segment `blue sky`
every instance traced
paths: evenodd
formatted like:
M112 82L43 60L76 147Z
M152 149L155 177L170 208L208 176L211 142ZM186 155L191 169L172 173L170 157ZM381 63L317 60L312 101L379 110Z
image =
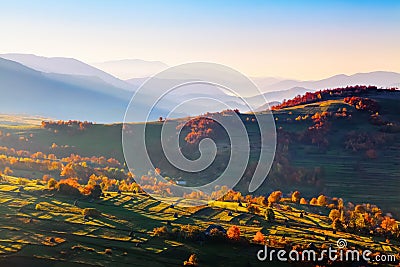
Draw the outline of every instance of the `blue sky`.
M340 73L348 74L378 70L400 71L400 1L199 1L74 1L15 1L0 1L0 30L1 36L0 53L32 53L40 55L73 57L90 63L116 59L137 58L148 60L159 60L171 65L195 61L207 61L226 64L252 76L276 76L303 79L317 79Z

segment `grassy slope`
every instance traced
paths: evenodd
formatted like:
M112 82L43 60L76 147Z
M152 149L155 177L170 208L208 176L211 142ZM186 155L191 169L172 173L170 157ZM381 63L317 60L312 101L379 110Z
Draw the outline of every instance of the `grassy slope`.
M274 208L276 223L265 222L261 216L248 213L236 203L226 202L212 202L207 206L191 212L177 208L171 208L165 204L143 195L120 195L110 192L110 196L93 201L82 199L74 207L74 199L41 191L44 187L33 182L28 182L20 194L17 179L7 176L7 181L0 184L1 213L0 222L0 266L134 266L148 266L149 262L154 266L179 266L193 253L197 254L202 266L245 266L249 263L253 266L263 266L267 263L256 261L257 246L244 248L233 245L203 244L182 240L174 241L153 237L151 233L153 228L165 225L168 220L173 227L189 224L200 226L203 230L210 224L219 224L226 228L238 224L244 237L251 239L257 231L261 231L270 239L279 240L284 234L287 240L299 244L306 244L312 242L319 246L323 244L334 245L338 238L346 238L350 246L364 247L378 251L385 251L389 248L382 238L373 238L338 232L334 234L330 228L326 208L289 204L293 210L285 210L278 206ZM102 212L102 217L85 220L79 211L87 207L93 207ZM399 244L395 242L389 245L393 254L400 251ZM40 210L34 209L37 203L50 208ZM303 219L298 216L301 210L309 212ZM103 252L108 248L112 249L111 256ZM286 227L285 219L289 222L290 228ZM133 236L129 238L129 231L133 231ZM173 217L175 213L179 214L178 218ZM272 266L279 266L277 262Z
M380 128L368 122L369 114L357 111L339 99L312 104L299 106L273 112L277 119L276 126L290 132L298 133L305 130L313 123L309 120L295 123L294 119L299 115L305 115L323 111L335 111L339 108L345 107L352 112L353 118L349 120L333 120L327 138L330 142L328 147L323 153L314 145L297 142L292 142L289 147L289 159L292 165L305 168L311 170L319 166L324 172L319 182L319 186L314 186L298 184L277 184L272 182L273 178L279 179L279 177L270 177L256 194L263 194L279 188L286 193L299 188L307 198L322 193L332 196L342 197L345 201L364 202L370 202L378 204L388 211L393 211L399 214L400 200L398 196L400 192L400 171L399 167L400 149L400 134L387 134L393 137L393 142L376 148L378 156L375 160L366 159L365 152L353 152L344 148L347 134L351 131L355 131L359 133L378 133ZM60 132L56 133L36 126L10 126L4 125L0 127L4 135L9 132L16 138L0 138L0 145L33 151L53 151L48 149L52 143L70 146L56 151L57 156L65 156L71 153L77 153L83 156L102 155L123 161L121 145L121 125L95 125L85 131L76 133ZM388 120L399 122L400 107L397 103L400 99L399 92L388 95L371 95L367 96L378 101L381 107L381 114ZM215 178L216 173L206 173L202 176L184 176L186 180L191 181L196 184L203 180ZM256 124L247 123L249 135L257 136ZM154 122L151 126L154 131L154 140L158 136L157 132L161 127L162 123ZM151 147L154 155L161 155L160 146L155 145ZM23 136L29 140L22 141L17 138ZM170 176L181 175L171 171ZM257 144L257 139L252 139L253 144ZM242 115L246 117L251 117L251 115ZM167 168L162 170L168 172ZM286 121L290 118L291 122Z
M324 190L328 195L341 197L348 201L376 203L391 211L399 212L400 201L399 197L400 193L400 171L398 162L400 155L400 134L387 134L393 137L393 141L376 149L379 156L375 159L368 159L363 151L355 152L345 149L346 134L352 131L371 134L379 132L380 127L372 125L368 122L369 114L357 111L352 107L341 101L325 101L321 103L299 106L276 112L275 116L279 118L277 126L289 131L297 132L309 126L308 122L301 122L294 125L284 122L289 117L293 119L299 115L313 114L317 112L328 111L335 111L339 108L345 107L353 112L353 118L349 120L332 120L331 129L328 134L329 146L327 150L322 153L314 146L295 143L291 149L291 160L294 165L309 168L322 167L324 172L323 180ZM387 119L398 122L400 118L398 115L400 110L395 103L396 99L379 98L375 98L382 108L381 113Z

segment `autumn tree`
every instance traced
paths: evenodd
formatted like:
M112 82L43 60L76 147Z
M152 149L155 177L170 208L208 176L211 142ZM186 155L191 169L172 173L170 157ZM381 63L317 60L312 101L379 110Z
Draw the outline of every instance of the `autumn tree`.
M69 178L67 179L63 179L58 182L55 188L61 193L66 195L77 196L81 194L80 190L81 186L78 182L77 179Z
M184 261L184 266L198 266L198 260L196 254L191 254L188 260L186 261Z
M265 237L259 230L255 235L253 239L254 242L263 244L265 241Z
M4 172L3 170L4 175L12 175L13 173L13 172L9 167L5 167Z
M300 192L298 191L296 191L292 193L291 198L292 202L295 203L299 203L300 201Z
M317 197L316 199L315 197L310 200L310 205L314 205L314 206L318 205Z
M381 228L388 232L390 232L395 233L398 229L398 225L395 219L388 217L390 216L385 216L381 224Z
M88 184L82 189L82 193L96 199L101 197L102 191L101 186L97 184L93 185L94 184Z
M256 213L256 214L260 212L260 208L259 207L255 205L249 204L247 207L248 212L252 213Z
M227 237L232 240L235 240L236 241L240 239L241 232L240 231L239 227L238 227L234 225L230 227L227 232Z
M329 217L333 223L336 219L339 219L341 215L339 211L339 210L336 209L332 209L329 214Z
M50 178L47 183L48 188L49 188L51 189L56 187L57 183L57 182L54 178Z
M306 199L305 198L301 198L300 200L300 204L305 205L309 204L308 203Z
M343 211L344 209L344 202L342 198L340 198L339 197L338 202L337 204L339 211Z
M44 182L48 182L50 180L51 176L47 174L46 174L42 176L42 179Z
M366 93L369 91L376 91L378 87L374 86L366 86L356 85L354 86L349 86L341 88L329 89L322 90L314 92L308 92L303 95L299 95L292 99L284 100L281 104L271 107L272 110L277 110L298 105L316 102L323 100L327 100L333 97L345 97L344 101L349 104L354 106L358 109L371 111L375 112L379 108L376 101L366 98L356 97L356 95L361 95ZM394 91L396 90L386 89L388 92Z
M68 178L73 177L77 177L77 174L73 167L73 163L71 162L69 163L65 166L63 168L60 174L60 176L66 177Z
M183 125L177 127L179 128L181 127L190 128L190 132L186 135L185 140L187 143L191 144L195 144L199 142L205 137L212 137L213 134L215 134L215 128L219 128L218 127L216 123L213 119L205 117L199 116L187 122Z
M282 197L282 192L280 191L275 191L271 193L268 198L268 201L270 204L279 202Z
M364 215L360 213L354 212L352 217L352 221L353 225L354 226L359 229L363 229L367 227L366 222Z
M322 195L320 195L317 200L317 204L320 206L327 206L328 203L327 200L326 196Z

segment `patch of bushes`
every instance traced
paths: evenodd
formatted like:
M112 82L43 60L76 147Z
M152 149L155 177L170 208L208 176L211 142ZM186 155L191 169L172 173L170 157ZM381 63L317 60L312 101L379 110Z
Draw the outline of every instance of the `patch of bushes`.
M47 184L48 188L49 188L51 189L56 187L57 183L57 182L54 178L50 178L50 180L48 180Z
M76 179L68 178L70 179L66 179L59 181L55 187L55 188L59 193L71 196L80 196L81 194L80 190L79 189L80 186Z

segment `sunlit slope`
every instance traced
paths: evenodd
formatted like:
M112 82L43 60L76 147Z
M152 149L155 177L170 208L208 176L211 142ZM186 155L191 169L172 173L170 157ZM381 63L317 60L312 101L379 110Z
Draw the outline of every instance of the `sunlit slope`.
M372 113L364 110L360 110L338 98L273 111L278 135L278 145L274 164L266 181L258 190L257 194L266 194L278 188L284 191L296 188L311 196L317 193L325 193L331 196L343 197L345 200L359 202L373 202L392 211L399 206L399 179L400 137L397 126L400 122L399 92L389 93L373 93L362 96L375 100L379 106L379 122L371 117ZM122 124L94 125L82 131L71 131L44 129L39 126L17 126L1 126L3 136L0 140L0 145L33 151L52 152L62 157L74 153L84 156L100 156L113 157L123 162L121 139ZM155 166L159 167L164 175L174 178L182 177L190 184L203 184L214 179L222 172L229 156L229 144L224 138L217 136L216 141L219 151L214 167L195 175L181 172L168 164L162 157L162 150L159 140L162 122L154 122L149 124L149 153L154 155ZM253 150L249 165L254 166L257 162L257 147L259 143L258 127L251 114L240 114L248 132ZM323 131L317 132L310 131L309 128L315 126L314 116L326 112L331 113L326 119ZM198 152L196 144L183 144L183 149L188 157L196 158ZM248 172L237 188L246 193L252 172ZM59 146L58 150L50 150L53 143ZM182 140L188 132L187 129L182 132ZM176 120L177 125L181 122Z

